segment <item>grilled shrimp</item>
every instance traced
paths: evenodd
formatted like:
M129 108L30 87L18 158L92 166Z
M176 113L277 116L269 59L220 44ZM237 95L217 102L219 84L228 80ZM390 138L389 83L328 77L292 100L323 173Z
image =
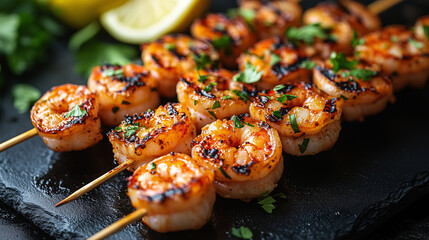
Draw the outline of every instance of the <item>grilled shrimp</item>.
M138 209L145 208L148 212L142 221L152 229L159 232L166 232L193 229L198 229L207 223L211 215L216 196L213 184L214 175L212 171L201 169L192 158L187 155L179 153L170 153L154 160L138 168L131 177L128 178L128 195L133 206Z
M239 0L239 6L240 10L245 17L248 14L253 17L247 19L258 35L260 39L270 38L276 36L282 36L290 26L299 26L302 13L302 9L296 1L292 0L274 0L270 1L260 0Z
M239 68L242 72L246 68L247 64L254 66L258 72L262 72L261 80L255 83L258 89L270 89L279 84L290 82L307 81L308 83L311 79L311 70L301 67L301 64L308 59L302 55L299 51L289 44L287 44L278 37L274 37L260 41L252 47L245 53L241 54L238 60Z
M198 39L204 40L209 42L218 50L221 63L228 68L232 68L236 67L236 60L239 55L256 42L257 39L255 34L248 26L242 18L230 18L223 14L218 13L216 14L208 14L201 19L197 19L191 26L191 32L194 37Z
M429 44L429 15L421 17L416 21L415 28L415 34L417 39L424 41Z
M33 125L48 147L55 151L60 152L78 150L82 150L92 146L99 142L102 138L101 129L101 122L98 116L99 104L96 94L91 92L87 87L70 84L65 84L53 88L44 94L34 105L31 111L31 120Z
M145 112L126 116L125 120L118 126L109 132L108 136L113 148L114 157L119 163L123 163L128 159L135 160L129 169L134 170L139 166L148 162L155 158L173 151L189 154L191 149L190 143L196 135L196 130L194 125L190 118L190 114L186 106L176 103L167 103L166 105L158 107L156 110L149 110Z
M166 97L172 98L176 96L176 85L181 75L196 69L196 58L208 58L204 67L209 68L216 67L219 60L219 56L217 52L210 44L183 34L171 34L163 37L154 42L142 45L142 59L145 67L151 70L152 76L157 80L160 94Z
M278 86L273 90L263 91L255 98L250 107L250 113L252 117L265 121L279 132L283 147L283 151L289 154L298 156L305 155L313 155L331 148L335 143L339 135L341 127L340 122L343 100L340 98L329 96L319 90L311 83L292 83Z
M156 81L150 76L150 72L144 67L133 64L123 65L125 66L105 64L101 66L94 67L91 75L88 80L88 86L91 91L96 92L100 101L100 116L102 121L105 125L112 126L118 125L123 119L125 115L141 112L158 107L160 102L159 95L156 89Z
M271 127L265 122L252 118L247 113L239 116L234 116L229 120L218 120L204 127L201 134L192 143L192 158L197 161L200 166L215 172L215 179L214 183L217 193L224 198L230 198L247 200L253 198L260 197L263 193L270 192L276 187L284 169L281 142L277 131Z
M360 37L367 33L380 28L380 20L362 5L360 3L349 1L340 1L339 4L331 3L322 3L306 11L303 16L303 23L307 25L314 24L319 24L330 36L324 40L318 39L315 42L313 46L305 46L307 54L318 54L321 58L325 59L329 57L330 53L334 51L339 52L343 52L347 55L351 54L353 50L351 43L353 39L355 30L359 37Z
M185 74L177 86L178 101L188 106L193 120L198 130L200 130L205 125L218 119L228 118L235 114L239 114L247 112L250 104L250 97L256 95L256 90L253 86L239 82L233 81L233 73L224 69L210 72L202 71ZM200 79L204 77L204 81Z
M391 76L393 84L394 90L398 91L402 89L406 86L419 87L423 87L429 75L429 44L417 39L413 33L404 26L388 26L381 30L368 34L363 38L364 43L355 48L356 54L358 58L371 64L377 64L381 66L382 73Z
M318 88L331 96L340 97L344 99L342 118L347 121L363 120L365 116L377 114L383 110L389 100L393 100L393 86L389 77L379 73L379 65L370 65L360 62L353 71L360 71L369 75L362 78L358 78L350 74L351 71L345 70L341 70L336 73L333 72L332 67L332 63L328 60L320 63L313 69L313 81Z

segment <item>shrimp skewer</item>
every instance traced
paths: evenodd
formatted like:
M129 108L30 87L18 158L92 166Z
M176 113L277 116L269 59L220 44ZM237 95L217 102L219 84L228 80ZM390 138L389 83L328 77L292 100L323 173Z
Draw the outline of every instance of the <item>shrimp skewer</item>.
M302 81L310 82L311 78L311 71L301 66L302 64L309 59L303 55L300 51L289 43L282 41L280 37L268 38L257 43L253 46L245 53L241 54L238 60L239 68L242 72L245 70L248 64L255 67L258 72L262 72L261 80L255 83L258 89L262 90L266 89L270 89L279 84Z
M264 193L273 191L281 177L283 170L283 161L281 141L276 130L272 128L265 122L251 118L247 113L239 116L234 116L229 120L218 120L204 127L201 134L192 142L192 158L205 168L215 172L215 179L214 183L217 193L223 197L227 198L242 199L249 199L259 197Z
M151 162L139 167L129 179L128 188L128 195L132 204L137 210L133 213L129 215L101 231L89 239L101 239L106 237L117 231L129 223L138 219L144 215L143 222L152 229L159 232L167 232L194 229L198 229L207 223L211 215L216 196L213 184L214 174L208 170L204 170L198 166L194 160L187 155L178 153L172 153L156 159Z
M182 74L192 71L198 66L195 59L200 58L205 59L204 68L216 68L219 60L219 55L211 45L203 41L181 34L171 34L160 38L156 41L142 45L142 60L145 67L151 71L151 76L158 82L158 90L162 96L172 98L176 96L176 85Z
M200 130L203 126L216 120L230 117L235 114L239 114L247 112L250 104L251 97L256 94L256 88L250 85L233 80L234 74L228 70L220 69L221 70L208 72L206 71L195 72L183 75L182 79L177 85L178 100L189 108L193 120L198 130ZM202 81L202 76L204 76Z
M151 77L150 73L145 67L133 64L123 65L125 66L105 64L101 66L94 67L91 75L88 80L88 86L91 91L96 92L100 101L100 115L102 123L109 126L115 126L119 124L125 115L144 111L158 107L160 102L159 95L157 91L157 83L155 79Z
M60 152L78 150L82 150L94 145L102 139L101 130L101 122L98 115L99 107L99 101L96 96L96 94L91 92L87 87L70 84L65 84L53 88L42 96L34 105L31 111L31 118L33 125L36 129L40 137L42 137L46 145L53 150Z
M313 81L318 88L331 96L340 97L344 99L342 118L347 121L354 121L358 120L363 121L365 116L374 115L382 111L386 106L389 100L393 101L393 88L392 83L389 77L380 74L378 65L371 65L355 61L356 67L350 71L342 69L335 73L332 69L333 65L329 59L323 62L319 62L313 71ZM349 58L350 62L354 61L353 58ZM358 73L353 75L352 73Z
M340 122L343 100L340 98L329 96L319 90L311 83L292 83L277 86L275 90L263 91L255 98L250 107L250 113L252 117L265 121L279 132L282 143L283 149L286 153L297 156L308 155L313 155L331 148L335 143L338 138L341 127Z

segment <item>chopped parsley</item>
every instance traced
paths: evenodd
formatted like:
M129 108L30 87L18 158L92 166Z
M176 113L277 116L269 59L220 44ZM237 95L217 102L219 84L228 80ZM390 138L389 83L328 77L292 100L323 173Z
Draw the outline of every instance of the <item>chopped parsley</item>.
M343 72L342 71L341 76L345 77L352 76L356 77L358 79L365 80L363 81L368 81L373 77L377 75L378 73L375 71L364 69L354 69L347 72Z
M278 110L275 111L274 112L273 110L272 115L278 118L282 118L283 117L281 112Z
M317 37L321 39L327 39L331 36L328 34L328 30L323 28L319 23L315 23L317 24L312 24L300 27L301 28L291 27L286 31L286 36L288 41L295 43L293 44L297 44L301 41L305 42L306 44L311 45L314 43L314 39Z
M81 117L86 115L87 113L87 111L81 109L79 105L75 105L71 110L64 115L65 118L74 117Z
M280 62L281 60L280 56L279 56L276 54L272 53L271 56L270 62L270 66L272 66Z
M427 39L429 39L429 25L424 25L423 27L423 31Z
M341 69L353 69L357 66L358 62L357 60L348 61L344 53L341 53L337 54L336 52L332 52L330 56L330 61L333 65L333 66L332 70L336 73Z
M314 68L316 64L316 63L310 60L306 60L302 62L300 66L302 68L310 69L310 70Z
M310 139L308 138L304 138L302 144L298 144L299 149L301 153L304 153L306 150Z
M219 100L216 100L212 106L212 110L213 109L221 108L219 107L221 106Z
M129 125L127 126L123 129L122 130L124 133L124 137L127 138L128 138L135 134L138 129L140 129L139 123L134 123L133 125Z
M200 75L199 71L197 71L198 75L198 81L202 83L205 83L210 75L209 74L207 75Z
M222 97L223 100L230 99L232 99L232 97L228 95L226 95Z
M234 127L237 128L243 128L244 126L242 122L241 121L237 116L233 115L231 119L232 121L233 119Z
M290 115L289 114L289 118L290 124L292 128L295 133L299 133L300 132L296 119L296 115L294 114Z
M39 90L30 85L26 84L18 84L13 87L12 92L13 100L14 100L13 104L16 109L17 109L19 113L23 113L27 111L35 101L36 101L40 98L41 94Z
M246 104L248 102L246 101L251 101L250 97L249 96L246 92L237 90L232 90L234 94L238 96L239 98L240 99L244 101L245 101Z
M416 41L412 38L410 38L409 41L409 43L418 49L419 49L423 48L423 44L420 42Z
M274 203L278 201L274 198L276 197L284 199L286 199L286 195L282 193L281 193L271 196L267 192L263 194L261 198L257 199L259 200L257 203L263 206L260 206L268 213L272 213L272 211L276 208L274 204Z
M219 168L221 172L227 179L231 179L231 178L226 172L222 166L220 167Z
M232 227L232 235L238 238L245 239L251 239L253 236L253 234L249 228L242 226L239 227L241 228L236 228Z
M227 35L222 35L224 36L215 39L211 42L215 49L216 48L218 50L224 50L226 54L230 54L231 52L231 38Z
M150 166L150 170L154 170L156 167L156 163L154 163L152 162Z
M212 83L208 83L210 84L203 89L203 90L207 92L209 92L213 90L213 86L218 84L213 82Z
M278 101L282 103L285 103L286 100L291 100L299 97L296 97L298 96L287 94L285 94L277 98L277 102Z
M241 72L235 75L234 74L233 80L236 81L251 84L259 81L262 75L262 72L258 72L255 67L250 65L250 63L246 63L246 68Z
M194 100L194 105L197 105L198 101L196 100Z
M113 69L107 69L103 71L103 76L106 77L119 77L123 76L123 70L122 68L120 69L115 70Z
M211 60L210 56L209 56L204 53L200 53L199 55L195 54L193 56L196 66L197 71L198 70L205 69L211 64L212 64L212 60Z
M112 112L114 113L118 112L119 108L120 107L115 106L113 107L112 108Z
M245 122L243 123L251 127L255 127L255 125L247 122Z
M278 91L286 87L287 86L281 84L276 86L272 89L275 91Z
M170 51L175 49L176 47L174 43L168 43L164 44L165 49L169 50Z
M217 119L217 117L213 111L208 111L209 114L215 119Z
M365 43L365 40L363 39L359 39L358 36L357 32L354 29L353 34L353 39L351 41L352 46L355 47L359 45L361 45Z

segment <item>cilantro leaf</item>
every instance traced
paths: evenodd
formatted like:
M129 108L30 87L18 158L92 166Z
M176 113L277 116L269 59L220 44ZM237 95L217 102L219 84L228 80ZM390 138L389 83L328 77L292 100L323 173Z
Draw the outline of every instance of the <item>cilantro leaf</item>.
M243 123L251 127L255 127L255 125L247 122L245 122Z
M240 129L238 128L243 128L244 126L242 122L241 121L237 116L233 115L231 118L232 121L233 119L234 127Z
M211 60L210 56L204 53L199 53L201 54L194 54L193 57L194 60L196 65L196 69L198 70L205 69L211 64L212 64L212 60Z
M251 84L259 81L262 75L262 72L258 72L255 67L250 65L250 63L246 63L246 68L241 72L235 75L234 74L233 80L236 81Z
M301 153L304 153L306 150L310 139L308 138L304 138L302 143L300 144L298 144L299 149Z
M423 31L427 39L429 39L429 25L424 25L423 27Z
M296 133L300 132L296 119L296 115L294 114L290 115L289 114L289 118L290 124L294 132Z
M6 54L10 54L15 50L18 36L18 32L20 19L18 14L6 14L0 13L0 53L2 52Z
M272 115L278 118L282 118L283 117L282 113L278 110L275 111L274 112L273 110Z
M261 198L257 199L259 200L257 203L263 206L260 206L268 213L272 213L272 211L276 208L274 204L274 203L278 201L274 198L277 197L284 199L287 197L282 193L277 194L273 196L270 196L267 191L266 193L262 194Z
M398 41L398 40L397 36L393 35L391 36L391 40L393 43L397 43Z
M115 70L113 69L107 69L103 71L102 75L105 77L119 77L123 76L123 70L122 68L120 69Z
M222 166L220 167L219 168L221 172L224 176L225 177L228 179L232 179L231 178L226 172Z
M239 226L241 227L237 229L237 228L232 227L232 232L231 230L232 235L238 238L245 239L251 239L253 236L253 234L249 228L243 226Z
M209 114L215 119L217 119L217 117L213 111L208 111Z
M76 68L77 72L82 75L89 76L94 66L100 65L106 62L122 65L132 62L131 59L137 58L137 52L135 48L127 45L119 44L115 44L107 43L95 40L90 40L89 42L82 46L76 54L77 61Z
M87 111L86 110L82 110L79 105L75 105L71 110L64 115L64 118L75 117L81 117L86 115L87 113Z
M284 103L287 100L291 100L297 98L299 98L295 95L285 94L277 98L277 101L282 102L280 103Z
M223 100L230 99L232 99L232 97L228 95L226 95L222 97Z
M220 104L219 100L216 100L213 105L212 108L213 109L220 108L221 105Z
M18 111L19 113L23 113L27 111L35 101L36 101L40 98L41 94L39 90L27 84L18 84L13 87L12 91L12 95L14 100L14 106Z
M224 35L220 37L215 39L211 42L215 49L220 50L224 50L226 54L230 54L231 52L231 39L228 35Z
M423 48L423 44L422 43L417 41L412 38L410 38L409 41L409 43L418 49L419 49Z
M175 49L176 47L177 46L173 43L167 43L165 44L164 45L165 49L169 50L170 51Z
M332 70L336 73L341 69L353 69L357 66L358 62L357 60L348 61L344 53L341 53L337 54L336 52L332 52L330 56L330 61L333 65L333 66Z
M233 93L239 97L239 99L245 101L246 104L248 102L246 101L251 101L250 97L246 92L237 90L232 90Z
M140 129L139 123L134 123L133 125L129 125L124 128L123 131L125 133L124 136L125 138L129 138L136 133L136 131Z
M271 56L270 62L270 66L272 66L280 62L281 60L280 56L279 56L276 54L272 53Z
M276 85L273 89L274 91L278 91L286 87L285 85L279 84L281 85Z
M150 166L150 170L154 170L156 167L156 163L154 163L152 162Z
M352 46L355 47L359 45L361 45L365 43L365 39L359 39L357 32L354 29L353 34L353 39L351 41Z
M347 72L343 72L340 74L344 77L353 76L357 78L362 80L367 81L372 80L370 79L378 74L376 71L375 71L364 69L354 69Z
M295 43L293 44L298 44L300 40L301 41L305 42L305 43L310 45L314 43L314 39L317 37L321 39L328 39L329 37L327 29L325 29L318 23L315 24L312 24L300 27L301 28L290 27L286 32L286 36L288 40L289 41Z
M310 60L306 60L302 62L300 66L302 68L310 69L310 70L314 68L316 64L316 63Z

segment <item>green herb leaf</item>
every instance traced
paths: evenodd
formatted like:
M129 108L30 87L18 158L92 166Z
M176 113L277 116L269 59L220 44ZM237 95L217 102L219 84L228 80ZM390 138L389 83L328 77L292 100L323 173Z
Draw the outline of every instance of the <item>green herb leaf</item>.
M282 103L283 103L287 100L291 100L299 97L296 97L298 96L287 94L285 94L277 98L277 101L281 102Z
M424 25L423 27L423 31L427 39L429 39L429 25Z
M212 61L209 55L207 55L204 53L200 53L199 55L195 54L193 56L196 66L197 71L198 70L205 69L210 65L212 64Z
M204 91L209 92L213 90L213 86L215 85L212 84L210 84L203 89Z
M397 43L398 41L398 40L397 36L393 35L391 36L391 40L393 43Z
M339 96L344 100L348 100L349 99L345 96L343 95Z
M199 82L205 83L210 75L209 74L207 75L200 75L198 71L199 78L198 79Z
M106 43L94 40L90 40L87 44L83 45L80 49L76 54L77 61L76 68L77 72L82 75L89 76L94 66L100 65L106 62L122 65L132 62L131 58L132 59L137 57L137 52L135 48L126 45Z
M20 18L18 14L6 14L0 13L0 53L10 54L14 52L16 48L17 41L19 32L18 31L20 23Z
M231 121L232 119L235 127L236 128L243 128L244 126L242 122L241 121L237 116L233 115L231 118Z
M197 100L194 100L194 106L196 106L198 102Z
M125 139L130 137L136 133L136 131L140 129L139 123L138 122L136 123L132 124L134 125L130 125L126 126L123 130Z
M278 85L273 88L274 91L278 91L286 87L287 86L280 84L282 85Z
M123 76L123 70L122 68L120 69L115 70L113 69L107 69L103 71L102 75L105 77L119 77Z
M246 63L246 68L241 72L235 75L234 74L233 80L236 81L251 84L259 81L262 75L262 72L258 72L255 67L250 65L250 63Z
M239 97L239 99L240 99L246 102L247 104L247 101L251 101L250 97L246 92L237 90L232 90L233 93Z
M19 113L23 113L27 111L32 105L32 104L40 98L41 94L39 90L30 85L26 84L18 84L13 87L12 91L12 95L14 100L14 106L17 110Z
M165 45L164 43L164 48L170 51L175 49L176 47L177 46L173 43L166 43Z
M302 144L298 144L299 149L301 153L304 153L306 150L310 139L308 138L304 138Z
M119 107L115 106L113 107L112 108L112 112L115 113L119 110Z
M317 37L324 40L329 38L328 31L327 29L322 28L320 24L316 23L317 24L312 24L303 26L299 28L291 27L286 31L286 36L288 40L289 41L294 43L295 44L299 44L299 41L303 41L307 44L311 45L314 43L314 39Z
M357 66L358 62L357 60L348 61L344 53L341 53L337 54L336 52L332 52L330 56L330 61L333 65L333 70L336 74L340 69L353 69Z
M232 99L232 97L228 95L226 95L222 97L223 100L230 99Z
M232 232L231 230L232 235L238 238L245 239L251 239L253 236L253 234L249 228L242 226L241 225L239 229L232 227Z
M226 54L230 54L231 52L231 40L229 36L227 35L223 35L223 36L216 39L215 39L211 42L215 49L220 50L224 50Z
M209 114L215 119L217 119L217 117L213 111L208 111Z
M342 72L341 75L342 76L344 77L353 76L357 78L362 80L367 81L372 80L370 79L378 74L376 71L375 71L364 69L354 69L347 72ZM351 80L353 80L352 78Z
M150 168L150 170L154 170L156 167L156 163L153 163L152 161Z
M287 197L282 193L277 194L273 196L270 196L267 191L266 193L262 194L262 196L257 203L263 206L260 206L268 213L272 213L272 211L276 208L274 204L276 202L277 202L274 197L278 197L284 199Z
M409 41L409 43L418 49L419 49L423 48L423 44L420 42L413 40L415 39L410 38Z
M245 122L243 123L249 126L254 127L255 127L255 125L247 122Z
M220 104L219 100L216 100L213 105L212 108L213 109L220 108L221 105Z
M296 133L300 132L296 119L296 115L294 114L290 115L289 114L289 118L290 124L295 133Z
M361 45L365 43L365 39L359 39L358 36L357 32L354 29L353 34L353 38L351 42L353 47L355 47L359 45Z
M71 110L64 115L64 118L75 117L81 117L86 115L87 113L87 111L86 110L82 110L79 105L75 105Z
M283 117L281 112L277 110L275 111L274 112L273 110L272 115L278 118L282 118Z
M314 68L316 64L316 63L310 60L306 60L302 62L300 66L302 68L310 69L310 70Z
M272 53L271 56L270 62L270 66L272 66L280 62L281 60L280 56L279 56L276 54Z
M98 22L93 22L75 33L71 38L69 42L69 48L72 50L77 51L83 44L87 42L91 39L99 32L100 28Z
M226 173L226 172L222 166L220 167L219 168L221 172L224 176L225 178L230 179L232 178Z

